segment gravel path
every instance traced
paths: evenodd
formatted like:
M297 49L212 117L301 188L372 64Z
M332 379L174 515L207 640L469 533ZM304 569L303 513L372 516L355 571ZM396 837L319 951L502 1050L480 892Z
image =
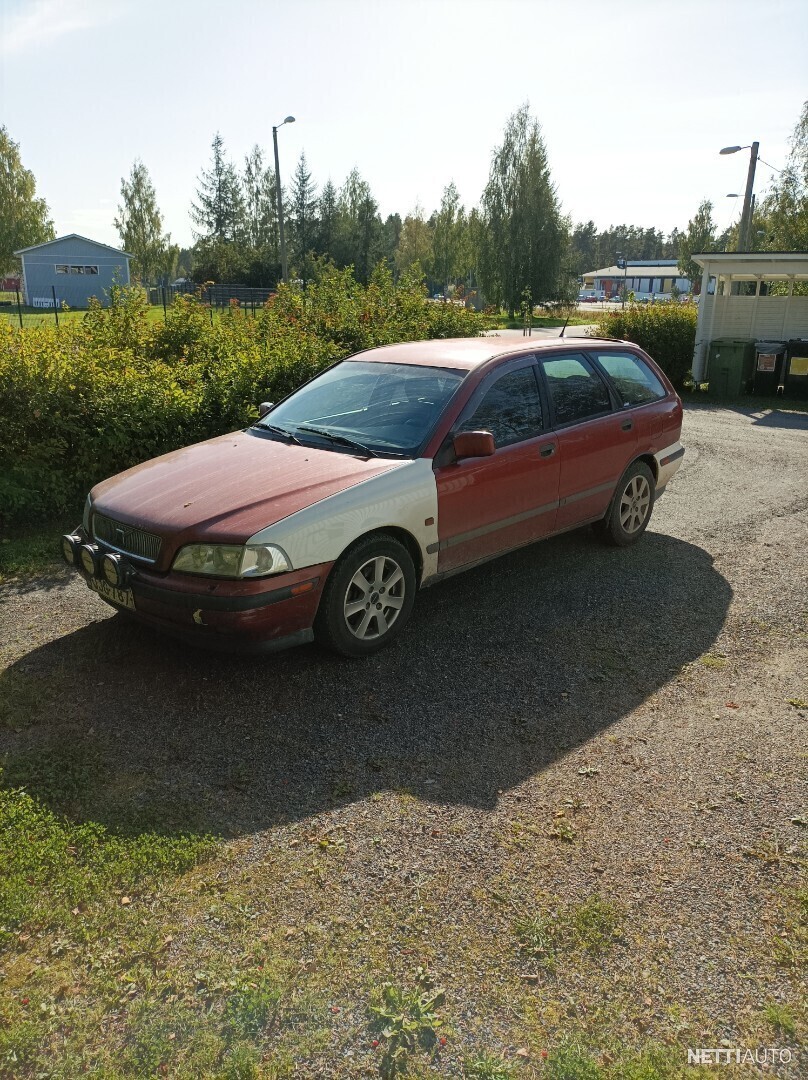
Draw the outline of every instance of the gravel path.
M0 753L16 754L57 738L93 739L109 779L139 777L143 791L193 806L198 825L232 839L232 856L223 873L233 883L312 833L340 830L349 837L333 885L352 920L374 922L380 901L424 891L425 955L447 993L459 1045L512 1054L523 1038L555 1037L573 1027L596 1044L604 1030L628 1046L646 1039L691 1046L793 1046L801 1033L798 975L777 958L776 941L794 934L789 904L804 864L808 634L808 415L694 407L685 410L685 463L657 508L644 541L630 551L605 550L585 530L518 552L421 594L409 629L394 648L362 662L337 661L311 646L265 660L196 654L117 618L73 576L7 587L0 594L0 667L37 689L30 725L0 733ZM624 912L622 941L595 964L572 959L550 980L513 945L513 913L535 902L581 902L596 893ZM328 900L289 892L285 919L329 920ZM334 1048L310 1067L317 1076L348 1076L341 1055L351 1035L335 1027ZM799 1018L796 1037L761 1026L761 1010L768 1004L787 1006ZM384 956L389 969L404 971L414 947L405 934ZM100 799L87 816L116 824L109 802ZM807 1075L808 1059L775 1072L784 1076ZM459 1060L447 1057L438 1071L453 1076ZM606 1025L595 1014L612 1001Z

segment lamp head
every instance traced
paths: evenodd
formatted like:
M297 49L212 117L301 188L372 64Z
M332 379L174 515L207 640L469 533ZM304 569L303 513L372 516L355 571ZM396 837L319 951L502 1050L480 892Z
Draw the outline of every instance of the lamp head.
M295 117L293 116L288 116L284 119L283 123L285 124L290 123L294 123L295 121Z
M744 148L736 145L722 148L719 152L722 155L726 155L733 154Z

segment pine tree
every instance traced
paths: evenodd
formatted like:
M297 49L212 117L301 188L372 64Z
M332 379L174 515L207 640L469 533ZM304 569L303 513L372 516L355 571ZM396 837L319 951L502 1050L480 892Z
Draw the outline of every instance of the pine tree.
M316 212L317 208L316 187L312 182L310 173L307 168L305 155L302 151L292 181L290 215L290 245L292 256L296 261L299 272L305 280L307 276L310 256L315 246L317 231Z
M241 187L234 165L225 158L223 139L217 131L212 143L212 161L210 169L201 171L196 203L192 204L191 219L200 229L193 234L198 241L232 241L238 238L244 219L244 208Z
M315 250L319 256L334 259L338 225L338 200L337 191L330 178L323 186L318 203L318 226Z

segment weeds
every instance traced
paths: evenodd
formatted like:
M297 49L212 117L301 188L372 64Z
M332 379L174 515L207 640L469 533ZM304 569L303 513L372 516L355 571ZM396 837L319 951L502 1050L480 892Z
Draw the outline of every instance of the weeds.
M536 960L549 971L555 970L560 954L582 952L595 956L601 954L612 946L619 936L621 914L615 905L596 896L592 896L582 903L563 908L550 915L537 915L519 918L513 927L523 953Z
M434 988L429 975L420 967L415 974L415 989L403 989L389 982L383 985L378 995L379 1003L371 1006L372 1030L379 1032L383 1041L383 1054L380 1066L380 1072L383 1078L392 1078L406 1070L408 1054L417 1048L433 1051L438 1040L437 1030L443 1023L437 1011L445 1000L445 991Z

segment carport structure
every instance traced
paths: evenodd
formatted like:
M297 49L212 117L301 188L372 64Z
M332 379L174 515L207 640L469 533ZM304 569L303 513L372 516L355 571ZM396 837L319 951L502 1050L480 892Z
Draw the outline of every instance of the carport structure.
M808 252L760 252L756 253L703 253L693 255L693 259L702 269L701 289L693 361L693 372L696 383L703 380L710 341L723 338L785 340L808 337L808 295L794 295L795 283L808 281ZM772 283L777 283L773 292Z

